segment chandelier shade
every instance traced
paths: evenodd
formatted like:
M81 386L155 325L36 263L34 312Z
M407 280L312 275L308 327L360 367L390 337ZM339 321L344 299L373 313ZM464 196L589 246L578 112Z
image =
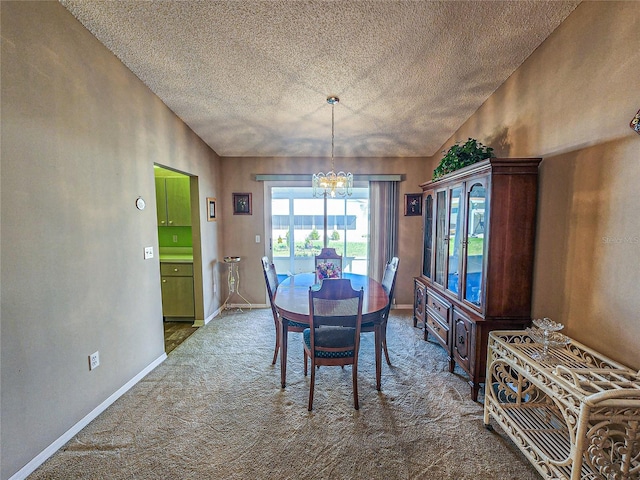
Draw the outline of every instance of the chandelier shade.
M353 174L341 171L336 174L334 166L334 110L335 104L339 102L339 98L335 96L329 96L326 101L332 106L331 137L331 169L328 173L319 172L312 175L313 197L322 197L351 196L353 187Z

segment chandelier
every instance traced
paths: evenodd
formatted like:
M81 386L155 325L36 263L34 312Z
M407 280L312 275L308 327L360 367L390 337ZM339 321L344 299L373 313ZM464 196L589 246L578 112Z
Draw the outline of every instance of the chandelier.
M341 172L335 173L334 166L334 110L335 104L339 102L339 98L335 96L329 96L326 101L332 106L331 135L331 169L327 174L320 172L312 175L313 197L325 197L329 196L334 197L337 195L342 196L351 196L353 187L353 174Z

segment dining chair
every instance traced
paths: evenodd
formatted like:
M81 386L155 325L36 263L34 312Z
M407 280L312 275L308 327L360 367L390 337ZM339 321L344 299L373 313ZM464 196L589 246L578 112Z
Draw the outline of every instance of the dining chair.
M387 364L391 366L390 358L388 352L386 335L388 318L393 300L395 289L396 278L399 261L398 257L394 257L386 264L381 284L387 294L389 299L386 307L381 313L381 319L380 323L382 348L384 353ZM369 322L362 324L361 331L364 332L373 332L375 328L375 322Z
M357 384L357 368L361 326L364 289L354 290L349 279L324 279L319 287L309 287L309 327L303 331L303 340L305 367L305 376L307 372L307 357L311 360L311 375L308 410L312 411L316 371L318 366L339 366L352 365L352 376L354 407L357 411L359 407Z
M315 272L318 280L325 278L342 278L342 256L337 253L334 248L323 248L319 254L315 258Z
M270 262L267 256L263 256L261 260L269 299L274 321L276 333L276 340L274 354L272 364L275 364L280 348L281 319L274 302L275 296L279 283L276 269L274 264ZM288 331L298 332L302 333L308 325L292 321L288 321Z

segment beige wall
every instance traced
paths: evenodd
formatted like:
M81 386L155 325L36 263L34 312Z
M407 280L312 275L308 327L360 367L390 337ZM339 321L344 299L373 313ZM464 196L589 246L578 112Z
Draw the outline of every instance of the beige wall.
M57 2L2 2L1 7L2 56L1 81L2 134L1 167L1 435L1 479L9 478L136 375L164 355L158 258L143 260L143 246L158 248L153 166L157 162L198 176L201 207L207 196L219 197L219 158ZM199 316L208 316L220 306L220 299L212 296L213 283L219 281L211 272L218 256L220 222L204 222L201 229L202 251L196 251L205 288L200 294ZM88 355L99 350L101 365L91 373L88 368ZM137 210L133 202L140 195L148 202L145 211Z
M198 176L200 207L208 195L218 198L219 221L201 223L202 247L195 252L204 284L198 314L207 319L220 305L221 260L230 254L243 256L243 288L249 300L261 304L265 298L259 259L264 253L264 244L255 244L255 234L264 235L263 184L252 179L256 173L305 173L327 169L326 159L219 159L57 2L4 2L0 3L2 27L1 264L1 479L8 478L163 353L158 261L142 260L142 246L157 245L153 172L154 162ZM584 2L446 144L472 136L495 147L499 156L541 156L540 205L533 314L566 322L568 333L634 368L640 368L639 236L640 139L627 125L638 107L637 76L640 66L640 10L636 2ZM419 191L418 184L428 179L434 164L428 159L337 159L337 166L358 173L404 173L400 194ZM421 218L400 216L398 303L412 303L411 277L420 271ZM253 192L253 216L232 216L231 192ZM92 373L87 370L87 355L99 349L102 365ZM136 211L133 202L139 194L149 202L146 211Z
M533 305L535 317L547 316L566 325L566 332L586 344L636 369L640 368L640 208L640 137L629 128L629 122L640 106L638 94L638 77L640 70L640 4L636 2L583 2L569 17L463 126L447 144L472 137L496 148L496 156L539 156L544 158L540 168L539 211Z
M222 213L225 219L224 240L224 255L234 255L244 257L239 266L242 283L241 287L243 295L252 303L265 304L266 296L260 261L265 252L264 183L255 180L255 174L304 174L309 176L308 186L312 173L319 171L327 171L330 166L326 158L238 158L222 157L222 171L224 176ZM352 172L357 178L357 174L402 174L404 179L399 185L399 237L398 254L400 262L396 287L396 304L401 305L413 305L413 277L420 274L422 230L422 217L404 216L404 194L422 192L418 185L430 179L433 169L433 162L425 158L335 158L336 169ZM253 216L233 215L231 200L233 192L251 192L253 200ZM258 233L263 241L259 244L255 244L255 237Z

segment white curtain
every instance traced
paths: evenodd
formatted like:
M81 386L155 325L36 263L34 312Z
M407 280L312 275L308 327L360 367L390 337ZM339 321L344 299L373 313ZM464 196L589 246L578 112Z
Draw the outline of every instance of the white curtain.
M376 280L381 281L386 263L397 254L398 220L398 182L394 181L369 181L370 197L370 246L368 275Z

